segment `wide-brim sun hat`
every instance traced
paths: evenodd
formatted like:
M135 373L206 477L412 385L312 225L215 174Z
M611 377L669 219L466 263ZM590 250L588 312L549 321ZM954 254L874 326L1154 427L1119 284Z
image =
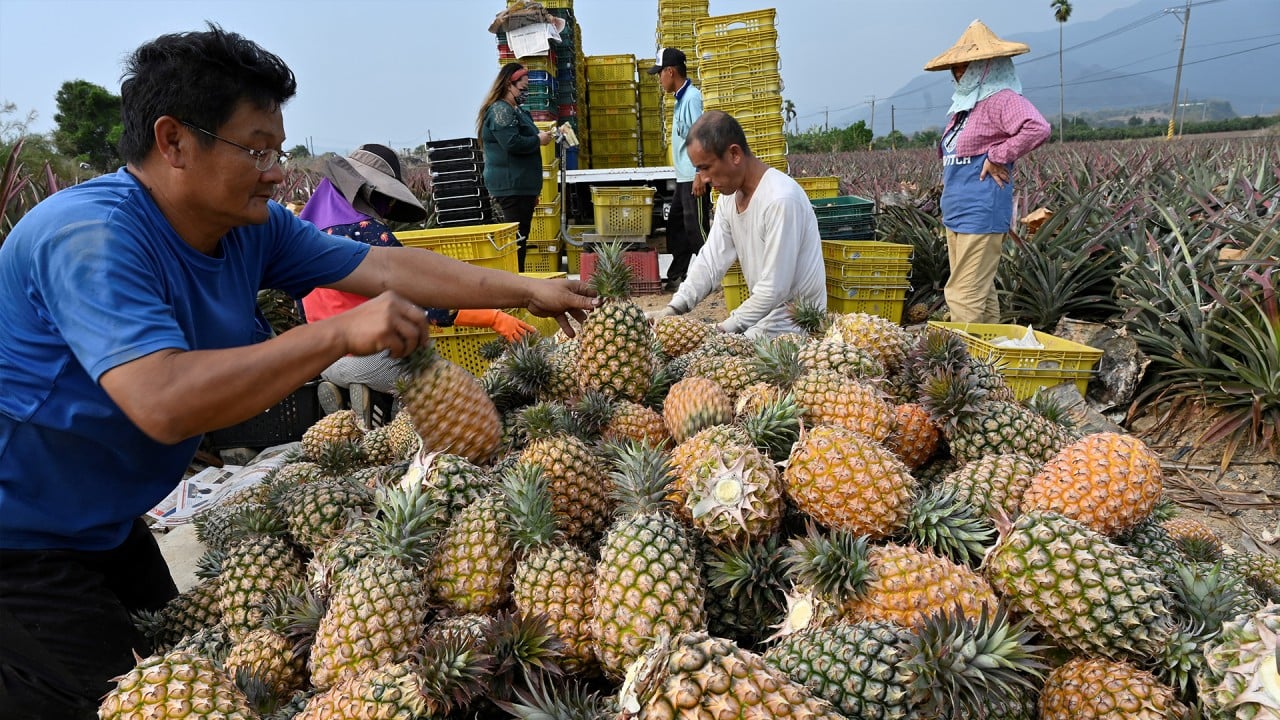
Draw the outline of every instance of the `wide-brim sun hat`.
M411 190L404 184L399 160L394 151L382 145L370 144L362 146L345 157L330 158L328 162L328 176L343 195L350 199L356 197L362 186L397 201L385 214L386 219L398 222L419 222L426 219L428 212Z
M966 29L953 46L927 63L923 68L927 71L945 70L957 65L981 60L1004 57L1010 57L1030 52L1029 46L1023 43L1003 40L979 20L975 19Z

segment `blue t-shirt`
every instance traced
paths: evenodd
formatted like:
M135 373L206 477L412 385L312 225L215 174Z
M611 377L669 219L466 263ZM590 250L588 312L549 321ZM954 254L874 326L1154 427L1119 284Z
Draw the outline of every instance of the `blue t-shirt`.
M243 346L265 338L255 296L261 288L279 288L296 297L346 276L365 258L369 245L326 235L273 202L267 224L236 228L221 239L218 257L201 254L178 237L142 185L124 169L54 194L23 217L0 247L0 435L0 548L106 550L120 545L133 522L173 489L198 447L198 436L174 445L158 444L135 426L97 383L105 371L162 349L197 350Z
M686 80L685 84L676 94L676 103L673 112L672 128L670 144L671 150L671 157L675 170L677 182L693 182L696 170L687 153L687 136L692 126L703 113L703 97L699 89Z

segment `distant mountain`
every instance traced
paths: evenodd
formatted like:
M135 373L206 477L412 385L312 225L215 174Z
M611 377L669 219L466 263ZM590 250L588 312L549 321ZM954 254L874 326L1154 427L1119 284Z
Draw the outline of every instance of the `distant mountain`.
M1066 115L1107 115L1102 111L1162 107L1165 121L1171 104L1182 25L1179 20L1184 3L1177 0L1143 0L1095 21L1066 23L1064 65ZM1189 102L1224 101L1240 116L1280 113L1280 0L1196 0L1193 4L1180 90ZM895 128L906 134L942 124L953 87L948 74L922 73L877 107L876 133L888 133L887 104L893 104ZM1014 59L1027 97L1056 125L1058 116L1058 31L1055 25L1051 30L1002 36L1029 44L1033 52ZM1199 111L1197 106L1190 106L1188 118ZM866 111L851 121L869 118ZM1241 53L1267 44L1271 47ZM1046 19L1052 17L1046 2Z

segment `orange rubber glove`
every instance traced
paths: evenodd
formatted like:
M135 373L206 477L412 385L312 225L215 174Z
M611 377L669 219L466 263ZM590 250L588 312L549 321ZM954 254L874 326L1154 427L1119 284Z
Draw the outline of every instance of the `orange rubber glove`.
M534 330L532 326L507 313L494 309L465 309L458 311L454 322L455 326L470 327L485 327L492 328L510 342L518 340L524 335Z

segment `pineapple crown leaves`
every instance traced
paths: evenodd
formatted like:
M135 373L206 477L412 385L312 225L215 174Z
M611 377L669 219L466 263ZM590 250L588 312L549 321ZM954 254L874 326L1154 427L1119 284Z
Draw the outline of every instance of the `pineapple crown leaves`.
M994 524L971 505L958 499L956 487L939 485L928 490L913 503L903 533L909 539L959 563L976 567L996 540L996 530Z
M1072 417L1067 405L1059 396L1046 392L1038 391L1030 398L1025 403L1027 407L1042 417L1064 428L1068 432L1073 434L1076 430L1076 422Z
M287 525L281 514L271 507L264 505L246 506L243 512L237 513L231 520L231 525L239 534L241 540L248 537L263 535L278 536L284 536L287 531Z
M498 707L519 720L611 720L617 716L617 710L609 700L580 682L556 683L539 674L531 678L528 689L516 692L514 701L495 701Z
M368 527L375 541L376 553L381 556L402 558L415 567L421 567L426 564L435 548L447 518L444 509L426 493L420 483L409 483L405 486L382 488L376 498L377 516L368 521Z
M869 561L867 538L842 530L824 534L813 524L808 525L806 536L791 538L789 550L784 561L789 575L795 584L814 588L815 592L841 605L862 596L874 575Z
M455 710L467 707L475 699L485 694L493 677L494 659L486 647L479 646L470 636L461 632L452 632L425 638L413 655L428 711L427 717L443 717Z
M944 369L925 378L919 385L920 403L937 423L945 429L950 430L955 428L957 424L976 413L986 399L986 393L978 386L972 373L967 369L954 370Z
M505 372L513 381L517 389L527 396L536 397L547 387L554 373L548 344L530 333L511 344L507 350L507 359L505 365Z
M521 409L518 424L525 433L530 441L552 437L562 434L572 434L573 428L573 423L569 409L562 404L551 402L540 402Z
M764 381L788 390L803 373L805 369L799 358L800 346L789 339L777 339L761 338L754 342L754 356L751 360L751 367Z
M282 702L281 698L277 697L271 682L260 674L255 667L238 667L231 679L243 695L248 705L258 717L266 716L276 712Z
M1253 591L1244 578L1229 571L1220 563L1176 562L1174 577L1168 583L1177 609L1189 626L1207 629L1201 646L1219 632L1223 623L1245 613L1255 611L1262 606L1262 599Z
M613 418L616 412L615 402L611 397L597 389L586 389L571 408L570 417L578 435L584 439L591 440L597 439L603 430Z
M507 676L512 679L518 679L527 685L536 672L554 676L563 674L559 662L566 646L551 628L543 614L525 614L507 610L494 618L489 630L489 646L495 661L495 681ZM508 682L505 686L510 687L515 684ZM495 687L503 683L495 682Z
M224 549L212 548L205 551L197 560L196 576L205 579L214 578L221 574L227 555Z
M504 339L500 338L485 343L477 349L481 357L492 362L499 359L503 354L508 352L512 346Z
M829 317L825 307L808 298L800 298L787 305L789 315L792 321L813 338L825 334L829 326Z
M625 300L629 295L631 282L635 273L625 262L626 244L618 240L596 244L596 264L589 283L603 301L612 300Z
M755 613L755 617L779 617L785 611L787 584L786 578L785 553L780 543L778 535L772 535L762 541L735 546L712 547L712 556L707 561L708 587L724 588L733 601L745 599Z
M606 443L604 447L606 454L613 459L614 469L609 473L614 485L609 494L618 503L617 516L628 517L642 514L667 511L670 507L668 496L673 477L673 470L666 453L639 441L628 440L620 443Z
M672 386L683 376L683 372L679 372L669 362L655 363L650 383L641 400L642 404L658 412L662 412L667 394Z
M526 550L551 544L561 536L553 510L548 484L541 465L528 463L516 465L503 474L501 487L508 509L504 520L518 547Z
M327 608L327 603L302 580L296 579L283 586L272 590L258 606L262 612L265 627L288 639L292 647L292 654L295 659L309 656L316 633Z
M314 460L324 475L331 477L343 477L367 464L367 455L359 440L342 440L324 444L318 455Z
M802 428L801 410L793 395L787 394L777 400L767 404L741 422L753 444L775 462L780 463L786 461L790 456L795 444L799 440Z
M479 379L481 387L500 412L505 413L528 404L533 401L534 397L525 393L520 387L520 383L507 372L496 365L492 365Z
M943 610L928 617L918 631L910 637L903 667L916 676L911 685L912 697L919 705L917 712L926 717L982 717L982 711L995 696L1013 697L1035 690L1046 666L1040 654L1049 647L1031 644L1035 634L1028 629L1030 617L1012 624L1005 607L1000 606L993 615L985 604L977 621L965 617L962 609L958 604L953 611Z
M433 341L427 341L399 360L397 366L401 377L397 381L398 391L402 390L405 384L425 371L436 361L443 359L436 349Z

